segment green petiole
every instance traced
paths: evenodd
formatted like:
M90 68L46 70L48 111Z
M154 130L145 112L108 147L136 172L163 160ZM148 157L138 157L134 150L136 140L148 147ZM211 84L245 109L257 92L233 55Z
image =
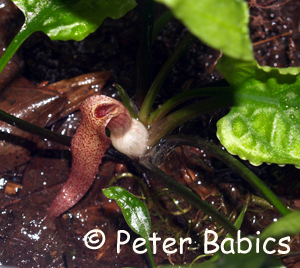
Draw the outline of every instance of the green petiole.
M150 58L152 45L153 15L153 4L154 4L152 0L146 0L141 3L143 7L144 11L143 22L142 20L143 27L141 35L141 42L139 48L137 62L137 67L136 92L136 96L137 106L140 107L147 93L150 83Z
M276 195L266 186L264 182L259 179L252 171L245 166L237 159L209 141L204 140L198 137L178 137L174 136L171 138L167 138L167 142L176 143L183 145L187 145L200 148L204 148L211 153L217 158L228 166L238 174L245 180L267 200L271 204L276 208L278 212L284 216L290 213L290 211Z
M72 137L66 136L46 129L30 123L11 115L1 110L0 111L0 120L6 122L6 123L16 127L32 134L37 135L45 139L48 139L59 143L68 146L70 146Z
M3 70L9 61L13 56L21 45L34 31L33 31L29 28L28 28L26 24L23 24L23 25L18 33L14 38L10 44L7 48L0 60L0 72L1 74Z
M158 122L152 125L150 129L149 134L148 146L152 146L156 143L167 134L184 123L202 114L223 108L228 107L232 105L232 101L228 99L211 98L206 100L200 101L187 106L172 113Z
M189 33L187 33L183 39L181 41L172 54L167 60L156 77L151 86L143 102L140 112L138 116L141 121L145 124L147 123L149 115L153 106L155 99L165 80L167 76L178 60L184 52L195 39L196 38Z
M223 97L226 99L232 99L232 92L231 87L209 87L205 88L202 88L190 90L179 94L166 101L159 109L157 109L153 112L151 114L148 121L148 125L150 125L159 121L168 114L171 110L175 108L179 105L189 100L200 97L204 96L219 97Z
M231 222L227 220L224 216L206 202L202 200L199 196L186 187L185 187L170 177L169 176L147 160L141 159L139 163L141 165L136 165L141 171L146 173L152 178L157 180L163 185L172 191L198 209L211 216L214 221L221 225L235 238L237 234L237 230Z

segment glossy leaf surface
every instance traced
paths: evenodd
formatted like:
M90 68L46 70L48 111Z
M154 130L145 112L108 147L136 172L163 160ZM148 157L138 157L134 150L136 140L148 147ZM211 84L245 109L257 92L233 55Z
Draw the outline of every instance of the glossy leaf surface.
M248 24L249 18L248 7L246 2L242 0L203 0L199 1L189 0L155 0L158 2L163 3L169 7L177 18L182 21L185 26L189 29L191 33L210 46L216 49L222 50L224 54L237 59L242 59L248 61L253 59L252 45L249 36Z
M96 30L106 17L117 19L124 15L136 5L135 0L114 0L110 1L102 0L77 0L73 1L67 0L35 0L31 1L25 0L12 0L21 10L25 16L25 24L27 28L31 28L32 32L37 31L42 31L48 35L53 40L67 40L71 39L79 41Z
M148 210L145 204L137 198L137 197L126 190L120 187L111 187L103 190L104 195L107 197L115 200L120 207L123 213L125 220L132 230L144 238L148 238L150 234L151 226L150 215Z
M73 1L67 0L13 0L14 4L24 13L25 18L25 22L18 33L8 47L0 60L0 74L10 59L25 40L33 33L37 31L41 31L45 33L53 40L74 40L79 41L83 39L98 28L105 18L110 17L116 19L121 17L137 5L134 0L112 0L108 1L104 0L77 0Z
M152 267L156 267L153 257L150 245L149 239L151 228L151 223L150 214L145 204L134 195L129 192L121 187L110 187L103 190L104 195L108 198L114 199L120 207L122 211L124 217L126 221L130 228L144 239L145 239L145 245L147 249L150 260Z
M234 105L228 115L222 118L217 124L218 129L217 135L221 142L231 154L238 155L241 159L248 160L254 165L259 165L264 162L271 163L276 163L280 165L289 164L300 166L300 88L300 68L281 68L261 67L255 61L247 63L227 58L224 58L219 64L219 69L232 86L231 94L233 98Z

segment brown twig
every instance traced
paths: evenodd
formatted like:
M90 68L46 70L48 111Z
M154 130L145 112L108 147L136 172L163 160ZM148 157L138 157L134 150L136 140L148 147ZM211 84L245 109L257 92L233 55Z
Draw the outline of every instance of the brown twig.
M287 36L292 34L292 31L290 31L285 33L279 34L278 35L262 40L261 40L257 42L253 43L253 46L255 46L271 41L283 36Z

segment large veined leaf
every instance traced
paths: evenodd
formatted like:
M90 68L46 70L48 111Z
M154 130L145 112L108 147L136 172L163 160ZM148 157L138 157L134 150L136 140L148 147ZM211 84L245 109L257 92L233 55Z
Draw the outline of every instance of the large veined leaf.
M217 124L218 129L217 135L221 142L231 154L238 155L241 159L248 160L254 165L259 165L264 162L271 163L276 163L280 165L289 164L293 164L300 168L300 75L300 68L281 68L261 67L255 61L248 63L236 61L227 58L219 63L219 69L231 85L233 90L234 104L228 115L219 120Z
M250 41L248 27L249 15L247 3L243 0L190 0L157 0L155 1L163 3L169 7L177 18L181 20L185 26L187 26L191 33L210 46L216 49L222 50L225 55L238 59L249 61L254 59L253 56L251 40Z

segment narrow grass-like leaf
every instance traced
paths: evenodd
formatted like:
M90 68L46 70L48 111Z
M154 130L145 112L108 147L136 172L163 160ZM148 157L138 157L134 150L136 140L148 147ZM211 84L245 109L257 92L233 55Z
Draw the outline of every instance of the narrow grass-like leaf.
M180 42L174 51L164 64L160 71L153 82L144 100L138 117L141 121L142 122L146 124L147 122L156 97L164 82L167 76L181 56L191 44L195 39L195 37L193 36L188 32Z
M156 180L173 192L184 199L184 200L188 202L196 208L207 214L211 216L214 221L221 225L235 238L237 230L223 215L193 192L188 188L182 185L173 179L153 164L146 159L140 158L139 163L135 163L135 166L150 177Z
M152 39L154 41L159 33L162 29L173 17L173 16L170 10L168 10L160 16L155 22L153 26L153 30Z
M150 129L149 133L148 146L152 146L171 131L188 121L205 113L211 112L211 111L223 108L228 107L232 104L231 100L227 99L215 98L210 98L208 99L199 101L186 106L170 114L161 120L153 124Z
M248 200L243 207L243 208L241 212L238 217L234 223L234 225L238 230L240 229L242 224L244 220L244 217L248 207ZM221 252L217 252L205 263L212 263L218 260L221 256ZM231 234L229 233L224 237L227 238L233 238ZM229 243L231 242L227 241L227 247ZM192 267L192 263L193 264L192 262L189 267ZM226 243L225 244L226 246Z
M165 140L169 143L192 146L199 148L203 148L209 152L232 169L251 185L255 189L269 201L282 215L286 215L290 213L289 209L285 205L266 185L263 181L262 181L249 169L234 157L227 153L217 146L210 142L205 140L198 137L178 136L173 136Z
M122 86L118 84L114 84L113 86L115 86L119 93L121 98L124 105L129 111L132 118L136 118L137 110L137 108L134 103L130 98L127 93Z
M231 95L232 91L229 87L207 87L205 88L201 88L185 91L176 95L163 103L159 108L152 112L149 118L148 123L150 125L164 118L168 113L181 104L188 101L192 99L196 99L204 96L208 96L219 97L223 99L229 100L233 99Z
M70 146L72 137L60 134L49 130L38 126L18 118L5 112L5 111L0 110L0 120L6 123L23 130L32 134L40 136L42 138L51 140L67 146Z

